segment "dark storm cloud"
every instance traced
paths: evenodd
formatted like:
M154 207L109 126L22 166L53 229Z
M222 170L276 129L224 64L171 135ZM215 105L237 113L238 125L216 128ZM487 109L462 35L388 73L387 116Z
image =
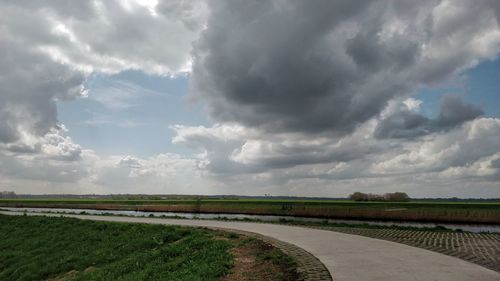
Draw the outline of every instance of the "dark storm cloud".
M491 25L490 19L494 16L485 2L475 5L465 2L457 3L457 8L466 11L451 19L443 12L448 8L439 6L442 1L387 1L218 1L212 5L207 27L194 47L194 64L192 78L192 88L194 97L207 102L212 116L218 121L226 122L230 121L272 132L303 132L310 133L327 132L342 135L353 131L355 127L380 113L389 100L406 94L419 85L439 82L465 67L484 50L473 44L466 45L480 30ZM469 8L483 13L486 18L469 20L472 15L467 12ZM454 51L442 52L449 48Z
M477 106L470 104L465 104L459 97L451 95L446 95L443 99L441 104L439 116L435 121L435 125L439 127L452 127L473 119L483 114L482 109Z
M491 167L495 168L500 169L500 158L498 159L494 159L496 160L491 161Z
M266 126L270 128L315 131L320 131L334 126L342 130L351 130L351 120L347 120L349 105L353 99L349 92L349 82L355 80L356 72L346 57L331 51L329 31L346 18L355 17L369 5L370 1L361 1L339 2L325 1L310 3L298 2L279 4L267 1L258 2L230 1L226 3L220 1L213 7L207 30L198 44L195 53L195 66L193 72L195 90L209 99L213 107L212 113L217 119L227 121L235 120L251 126Z
M378 138L411 138L421 136L435 132L451 129L462 124L467 121L473 120L483 114L481 108L471 104L465 104L459 97L452 95L448 95L443 97L440 108L440 112L437 118L430 119L417 112L406 109L400 110L381 120L378 124L373 135Z
M375 137L380 138L409 138L424 135L430 133L429 127L430 123L430 120L424 116L418 113L407 110L403 110L395 113L380 121L374 133Z
M492 6L490 7L494 10L497 22L500 24L500 1L494 0L489 0L488 3L488 4Z

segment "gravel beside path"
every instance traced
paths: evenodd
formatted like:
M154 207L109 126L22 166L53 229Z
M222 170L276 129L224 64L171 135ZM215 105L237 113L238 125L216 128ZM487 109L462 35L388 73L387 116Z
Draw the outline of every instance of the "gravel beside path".
M392 241L437 252L462 259L488 268L496 271L500 273L500 234L494 233L441 232L410 230L386 229L354 228L346 227L320 227L320 229L330 230L345 233Z

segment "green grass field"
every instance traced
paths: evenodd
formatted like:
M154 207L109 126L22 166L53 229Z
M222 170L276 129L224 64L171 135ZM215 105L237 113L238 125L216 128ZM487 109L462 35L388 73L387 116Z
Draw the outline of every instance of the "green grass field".
M296 280L298 275L296 261L284 254L278 249L258 239L232 233L196 228L130 223L102 222L59 217L29 216L14 216L0 215L0 281L21 280L47 280L51 281L88 280L96 281L113 280L148 280L155 281L168 280L185 281L233 280L235 276L250 276L252 280ZM250 260L253 262L242 268L240 260Z
M214 239L214 232L200 229L153 225L96 222L65 218L55 218L0 215L0 280L124 280L216 280L221 276L229 272L232 265L232 258L228 251L231 246L230 242Z
M0 206L23 207L81 208L110 209L177 212L228 213L282 215L327 218L366 219L419 221L464 222L487 223L500 223L500 202L486 202L482 203L474 202L424 202L420 201L414 202L364 202L324 200L290 200L242 199L238 200L214 199L192 200L107 200L85 199L4 199L0 201Z

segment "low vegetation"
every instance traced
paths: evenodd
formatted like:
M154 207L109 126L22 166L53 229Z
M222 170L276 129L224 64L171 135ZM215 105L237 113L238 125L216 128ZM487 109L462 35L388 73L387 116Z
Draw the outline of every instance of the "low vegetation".
M29 216L12 216L0 215L0 281L19 280L49 280L53 281L72 280L201 280L219 280L237 272L237 261L234 254L243 247L243 241L251 238L204 229L156 225L88 221L68 218ZM282 262L288 259L278 250L273 248L265 249L256 244L245 253L257 257L273 253L284 256L273 262L267 262L263 259L254 258L248 275L259 277L264 272L274 272L270 279L251 279L255 280L289 280L292 275L282 268ZM296 269L292 264L288 264L287 268Z

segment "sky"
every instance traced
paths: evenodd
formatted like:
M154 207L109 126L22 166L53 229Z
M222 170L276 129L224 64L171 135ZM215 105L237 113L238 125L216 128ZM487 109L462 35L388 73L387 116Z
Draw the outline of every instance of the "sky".
M344 197L356 191L375 193L402 191L414 197L500 198L500 2L493 0L469 0L293 1L172 0L78 1L45 0L41 1L0 1L0 190L37 194L66 193L76 194L107 193L277 195L299 196Z

